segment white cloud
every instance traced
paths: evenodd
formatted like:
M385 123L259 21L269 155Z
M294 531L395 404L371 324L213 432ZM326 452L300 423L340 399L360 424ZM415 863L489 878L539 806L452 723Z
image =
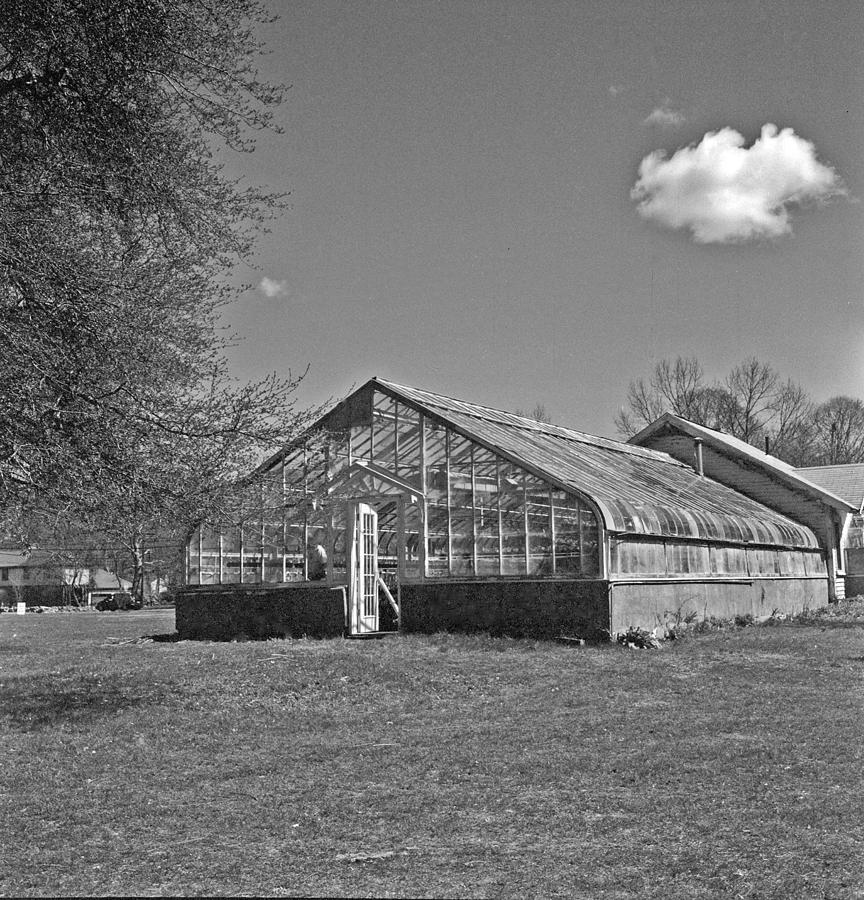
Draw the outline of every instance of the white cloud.
M774 124L766 124L751 147L745 149L743 136L730 127L707 133L698 144L681 148L667 159L664 151L658 150L645 157L639 166L639 176L631 192L642 217L666 227L690 229L696 242L703 243L739 242L762 237L777 237L791 232L788 206L846 194L841 182L834 169L817 161L814 145L795 134L791 127L779 131Z
M614 85L610 85L608 89L609 93L612 97L616 97L623 93L626 89L626 86L613 84Z
M262 293L268 298L272 298L285 292L285 281L277 281L265 276L261 280L258 286Z
M662 127L676 127L682 125L685 121L685 115L679 111L672 108L670 101L666 100L661 106L654 109L644 121L644 125L656 125Z

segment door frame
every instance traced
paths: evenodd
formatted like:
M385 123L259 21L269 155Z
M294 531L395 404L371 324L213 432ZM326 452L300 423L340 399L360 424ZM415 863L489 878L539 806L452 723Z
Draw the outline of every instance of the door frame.
M348 587L349 599L349 632L354 635L376 633L379 629L379 613L380 597L379 588L377 512L371 504L363 499L349 503L351 530Z

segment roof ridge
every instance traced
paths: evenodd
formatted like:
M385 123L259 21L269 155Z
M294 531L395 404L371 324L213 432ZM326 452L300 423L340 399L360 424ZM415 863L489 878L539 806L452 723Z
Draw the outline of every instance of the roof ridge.
M856 463L843 463L839 464L817 465L796 467L798 471L802 471L818 469L822 470L827 469L845 469L853 467L859 467L864 468L864 462L858 462Z
M647 434L653 434L659 426L676 420L684 426L688 426L698 433L709 432L708 437L714 436L717 441L731 450L745 456L751 461L763 466L778 478L791 480L793 484L797 483L816 490L821 495L823 500L838 501L847 507L852 508L852 504L802 474L799 469L779 458L762 450L743 439L698 423L672 412L668 411L637 433L631 440Z
M479 410L484 410L501 416L520 420L521 424L504 421L505 427L512 427L549 434L576 442L603 447L611 451L634 456L659 460L685 468L692 468L664 452L631 444L624 441L583 432L568 426L542 422L520 414L427 390L397 383L377 377L372 380L397 392L413 392ZM466 410L461 413L482 420L482 416Z

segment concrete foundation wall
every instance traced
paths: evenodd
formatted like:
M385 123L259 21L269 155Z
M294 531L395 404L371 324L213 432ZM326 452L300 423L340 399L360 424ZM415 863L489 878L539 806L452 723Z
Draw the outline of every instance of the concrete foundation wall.
M262 639L273 637L338 637L344 633L345 623L343 591L318 585L300 585L287 588L229 585L200 588L188 587L176 595L176 628L180 639L228 640L239 638Z
M611 607L612 633L624 631L632 625L650 630L666 621L673 622L695 611L698 619L713 617L727 619L739 615L767 616L776 610L786 614L796 614L807 608L816 608L828 605L828 579L820 578L751 579L734 582L692 582L612 583L611 588Z
M563 635L589 639L608 638L609 617L606 581L448 582L401 585L401 623L403 631L431 633L438 631L465 632L485 632L497 635L553 639Z
M739 615L767 616L776 610L789 615L828 604L828 578L674 582L536 581L488 582L454 581L401 585L402 631L429 633L444 631L553 639L563 636L602 640L633 625L649 629L694 613L698 619L712 616L727 619ZM227 586L185 588L176 597L176 627L181 639L229 640L240 637L259 639L271 637L339 637L345 633L343 590L303 584L289 587Z

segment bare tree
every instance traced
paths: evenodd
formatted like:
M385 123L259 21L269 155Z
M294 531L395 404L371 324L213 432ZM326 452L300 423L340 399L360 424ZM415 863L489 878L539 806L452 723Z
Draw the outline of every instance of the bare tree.
M821 404L816 411L813 430L813 448L816 463L823 465L843 464L864 462L864 405L861 400L845 396L837 396Z
M668 410L694 422L732 435L761 448L768 442L771 452L794 465L812 464L815 460L832 455L829 449L830 437L823 440L823 449L817 450L814 436L817 421L829 422L821 431L829 434L831 415L839 416L835 430L835 449L841 443L836 434L843 433L848 419L854 420L853 410L841 403L835 403L818 418L816 408L804 390L792 380L783 381L771 366L751 358L734 367L722 383L705 384L703 370L696 359L678 359L672 362L663 359L656 367L648 383L641 379L631 382L628 392L627 406L616 415L616 425L622 435L631 436ZM845 453L854 452L850 436L842 442Z
M627 407L620 410L615 418L617 430L625 437L631 436L667 411L710 427L718 427L723 420L726 409L726 396L720 388L706 384L702 367L696 358L678 358L672 362L664 359L657 364L648 382L641 378L635 380L630 383L627 396Z
M257 78L255 28L267 19L257 0L4 0L0 28L0 521L24 541L30 528L44 535L53 523L74 521L129 547L139 562L149 534L180 530L266 453L278 448L306 418L293 404L298 378L274 376L246 386L231 381L224 353L231 338L219 330L219 312L235 296L224 275L237 259L249 255L256 230L282 207L283 198L255 188L243 189L223 176L213 149L249 151L255 131L269 126L280 91Z
M724 384L728 397L728 404L726 416L729 433L750 443L757 444L764 434L769 419L773 417L773 408L778 377L772 368L751 357L734 368L727 377Z
M802 466L810 464L813 458L812 440L814 427L815 406L802 387L791 380L776 385L770 407L769 424L766 434L769 440L768 448L772 454L796 466Z

